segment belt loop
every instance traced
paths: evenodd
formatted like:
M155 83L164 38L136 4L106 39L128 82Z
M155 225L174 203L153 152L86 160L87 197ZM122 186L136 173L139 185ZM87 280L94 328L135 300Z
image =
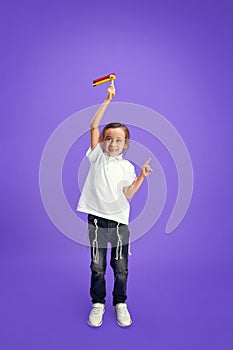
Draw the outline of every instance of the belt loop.
M93 255L93 260L96 264L98 261L99 257L98 242L97 237L98 229L97 220L95 217L94 222L96 227L95 230L95 239L93 241L93 245L92 249Z
M118 240L116 250L116 258L114 259L118 260L119 258L122 259L122 241L120 237L119 230L119 224L120 224L118 221L117 226L117 234ZM120 249L120 253L119 255L119 251Z

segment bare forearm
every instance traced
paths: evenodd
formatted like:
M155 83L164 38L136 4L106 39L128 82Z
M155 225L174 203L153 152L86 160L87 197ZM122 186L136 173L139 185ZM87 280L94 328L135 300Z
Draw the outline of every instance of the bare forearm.
M90 128L94 128L99 126L100 123L104 113L110 101L111 100L105 99L105 100L99 108L95 114L92 120L91 119Z
M138 190L142 184L145 178L145 176L143 176L140 172L140 174L134 182L129 186L124 189L125 197L126 195L127 199L131 199Z

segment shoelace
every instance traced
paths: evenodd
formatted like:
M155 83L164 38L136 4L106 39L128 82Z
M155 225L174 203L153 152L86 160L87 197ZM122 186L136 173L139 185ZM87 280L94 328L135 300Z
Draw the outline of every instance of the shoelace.
M96 315L100 313L101 313L101 308L97 306L93 306L92 309L92 313Z
M127 313L127 308L125 307L120 307L122 308L118 308L117 311L118 313L122 315L126 315Z

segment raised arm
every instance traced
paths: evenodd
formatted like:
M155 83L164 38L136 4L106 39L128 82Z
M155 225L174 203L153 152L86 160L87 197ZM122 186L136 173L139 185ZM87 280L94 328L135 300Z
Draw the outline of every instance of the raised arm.
M152 158L148 158L147 160L142 167L139 175L133 183L129 186L123 188L123 191L127 199L131 199L138 190L142 184L144 180L152 171L152 170L149 164Z
M104 113L108 105L112 99L115 95L115 87L112 85L111 84L107 91L107 96L103 103L99 108L95 114L90 124L90 129L91 145L91 149L94 149L99 142L99 135L100 137L99 129L99 125L103 116Z

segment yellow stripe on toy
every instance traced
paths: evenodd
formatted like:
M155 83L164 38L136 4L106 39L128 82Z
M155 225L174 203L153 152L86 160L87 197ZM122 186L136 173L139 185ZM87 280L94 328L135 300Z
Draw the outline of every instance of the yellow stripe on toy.
M93 87L97 86L101 84L103 84L107 82L111 81L111 85L113 85L113 81L116 80L116 74L114 73L112 73L108 75L101 78L99 78L95 80L93 80L93 84L92 85Z

